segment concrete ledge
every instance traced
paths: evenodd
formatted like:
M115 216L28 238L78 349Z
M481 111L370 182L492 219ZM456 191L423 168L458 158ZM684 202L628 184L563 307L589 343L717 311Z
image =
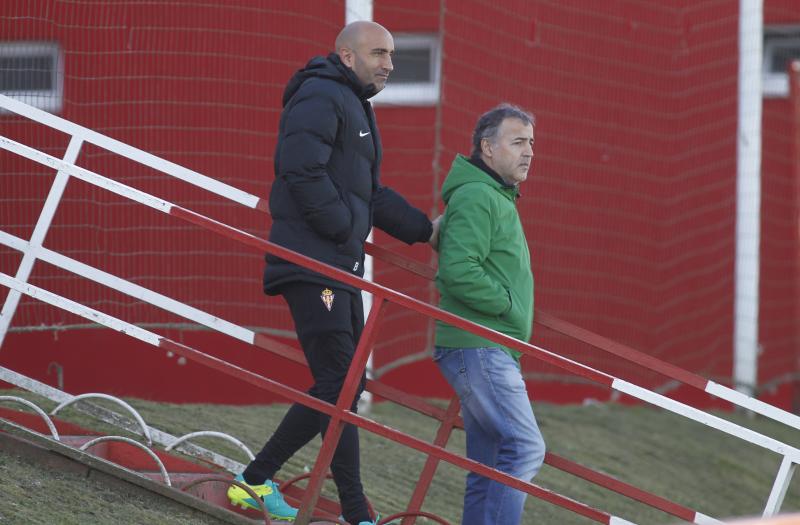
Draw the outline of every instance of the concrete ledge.
M192 495L170 487L130 470L88 453L71 447L30 431L13 423L0 419L0 451L16 454L30 459L43 467L74 472L98 480L107 485L123 486L128 490L137 490L153 493L214 517L226 523L234 525L251 525L265 521L251 519L205 501Z

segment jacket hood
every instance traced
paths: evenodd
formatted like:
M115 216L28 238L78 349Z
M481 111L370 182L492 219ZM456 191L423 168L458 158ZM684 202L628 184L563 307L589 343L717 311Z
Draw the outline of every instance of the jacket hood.
M311 59L304 68L297 71L288 82L283 95L282 103L285 107L303 83L310 78L322 78L334 80L350 87L361 100L366 100L378 93L375 84L363 85L352 70L344 64L336 53L331 53L326 57L318 56Z
M470 162L468 158L463 155L459 154L454 160L450 170L446 178L442 188L442 195L443 201L447 204L453 193L460 187L466 184L475 182L486 184L493 188L508 198L513 202L519 194L519 190L516 186L512 188L504 186L490 175Z

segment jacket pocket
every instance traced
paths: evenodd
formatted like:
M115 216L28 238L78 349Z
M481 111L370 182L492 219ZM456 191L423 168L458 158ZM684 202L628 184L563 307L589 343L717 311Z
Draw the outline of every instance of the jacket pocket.
M367 237L369 232L369 205L358 198L345 194L343 201L351 214L351 230L348 238L337 244L337 250L341 253L356 256L360 256L363 249L363 244Z
M517 332L521 323L522 314L521 309L521 301L517 298L515 298L513 292L507 288L505 293L507 293L511 303L510 308L505 312L499 316L500 320L508 327L513 328Z

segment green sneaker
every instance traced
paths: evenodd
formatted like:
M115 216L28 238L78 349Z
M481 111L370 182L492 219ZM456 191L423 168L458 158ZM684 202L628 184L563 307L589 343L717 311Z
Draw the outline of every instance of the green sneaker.
M376 514L376 517L374 521L362 521L357 525L377 525L377 524L380 520L380 514ZM386 524L384 525L397 525L396 522L391 522Z
M266 480L264 484L258 485L247 484L242 475L235 476L235 480L246 485L250 488L262 499L267 510L271 518L276 520L291 521L295 520L298 510L286 503L278 488L278 485L271 480ZM261 510L257 502L243 489L235 485L231 485L227 491L227 495L229 499L234 506L240 506L244 509L248 509Z

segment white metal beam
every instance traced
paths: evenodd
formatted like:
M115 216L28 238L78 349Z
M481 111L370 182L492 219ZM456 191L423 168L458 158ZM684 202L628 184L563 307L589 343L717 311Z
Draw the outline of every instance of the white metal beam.
M27 282L29 278L36 260L37 250L41 248L64 192L70 175L62 169L59 169L44 204L38 220L31 236L29 249L24 252L15 277L23 282ZM0 314L0 349L7 333L21 297L21 293L16 290L10 289ZM78 157L84 140L74 135L69 143L62 161L73 165Z
M737 173L734 330L734 361L733 372L735 388L749 396L753 396L757 383L758 360L759 302L759 279L761 182L760 177L761 148L762 80L763 14L763 0L740 0L739 31L738 127L737 134Z
M345 5L345 25L360 20L373 21L373 0L346 0ZM372 403L372 395L369 391L364 391L359 400L358 409L361 414L370 414ZM374 281L374 261L372 257L368 255L365 257L364 280ZM371 294L362 291L363 307L365 320L367 318L371 309L373 300ZM368 379L373 379L373 357L371 353L368 359L365 373ZM371 230L366 241L373 242L373 234Z

